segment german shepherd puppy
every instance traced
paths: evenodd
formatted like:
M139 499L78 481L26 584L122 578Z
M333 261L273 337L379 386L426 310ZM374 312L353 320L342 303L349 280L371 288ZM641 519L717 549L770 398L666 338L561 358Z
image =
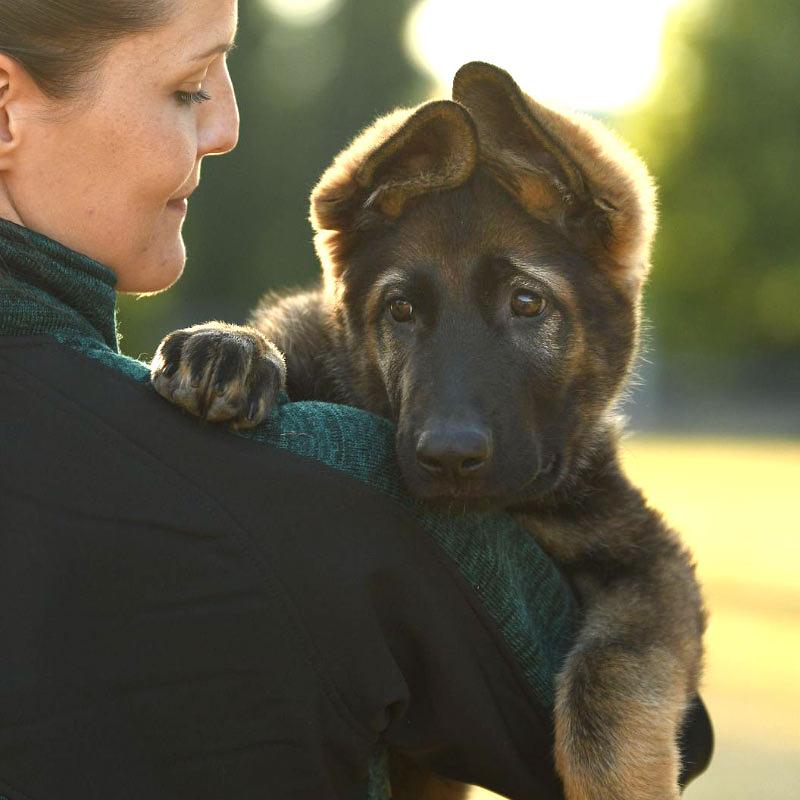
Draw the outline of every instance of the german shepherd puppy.
M380 118L335 159L311 195L311 217L325 281L319 290L262 300L247 329L214 323L172 333L161 344L152 365L152 383L163 396L208 419L251 425L263 420L285 380L290 397L355 405L394 420L401 471L412 495L434 503L507 508L513 511L570 578L586 609L579 634L556 681L555 758L568 800L675 800L679 795L677 729L700 677L705 614L691 559L675 534L624 475L617 455L621 424L614 410L629 375L638 344L641 288L648 270L655 220L655 191L643 163L596 121L547 109L524 94L505 71L477 61L463 66L455 76L452 101L436 101ZM394 788L399 797L461 797L461 789L432 781Z

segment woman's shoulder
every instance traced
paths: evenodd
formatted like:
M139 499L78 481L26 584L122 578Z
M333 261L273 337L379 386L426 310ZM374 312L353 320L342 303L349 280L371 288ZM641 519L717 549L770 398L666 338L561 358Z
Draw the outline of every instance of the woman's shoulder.
M373 414L353 407L320 402L291 402L286 393L281 393L275 408L269 418L251 431L229 431L242 438L287 451L318 461L372 486L398 499L403 497L395 460L392 426L390 422ZM94 341L64 340L65 345L143 385L150 384L150 369L147 363L116 352Z

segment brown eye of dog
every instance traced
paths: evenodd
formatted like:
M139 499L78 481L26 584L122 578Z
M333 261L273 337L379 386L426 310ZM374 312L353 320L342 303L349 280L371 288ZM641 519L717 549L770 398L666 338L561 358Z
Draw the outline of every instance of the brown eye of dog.
M413 306L406 299L396 299L390 303L389 308L394 319L398 322L409 322L413 317Z
M523 289L516 291L512 297L511 304L513 313L518 316L533 317L541 315L546 307L546 301L543 296L533 291Z

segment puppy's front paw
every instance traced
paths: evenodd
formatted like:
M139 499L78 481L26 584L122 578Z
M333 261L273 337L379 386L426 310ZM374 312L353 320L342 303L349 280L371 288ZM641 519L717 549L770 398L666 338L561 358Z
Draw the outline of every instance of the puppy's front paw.
M212 422L230 421L237 428L253 427L265 419L271 410L279 392L285 385L286 371L283 356L271 342L255 329L214 322L172 332L161 342L151 364L151 383L161 396L197 416Z
M670 685L670 671L662 669L669 656L651 659L614 645L593 650L572 652L558 680L555 714L555 758L557 769L563 782L566 800L681 800L678 785L677 721L682 705L679 691Z

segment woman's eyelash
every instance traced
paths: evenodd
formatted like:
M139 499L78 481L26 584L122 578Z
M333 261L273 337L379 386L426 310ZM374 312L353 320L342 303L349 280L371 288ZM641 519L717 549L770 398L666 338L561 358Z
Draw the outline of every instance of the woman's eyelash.
M201 103L209 100L212 98L205 90L201 89L193 92L181 91L176 92L176 97L181 104L190 105L193 103Z

